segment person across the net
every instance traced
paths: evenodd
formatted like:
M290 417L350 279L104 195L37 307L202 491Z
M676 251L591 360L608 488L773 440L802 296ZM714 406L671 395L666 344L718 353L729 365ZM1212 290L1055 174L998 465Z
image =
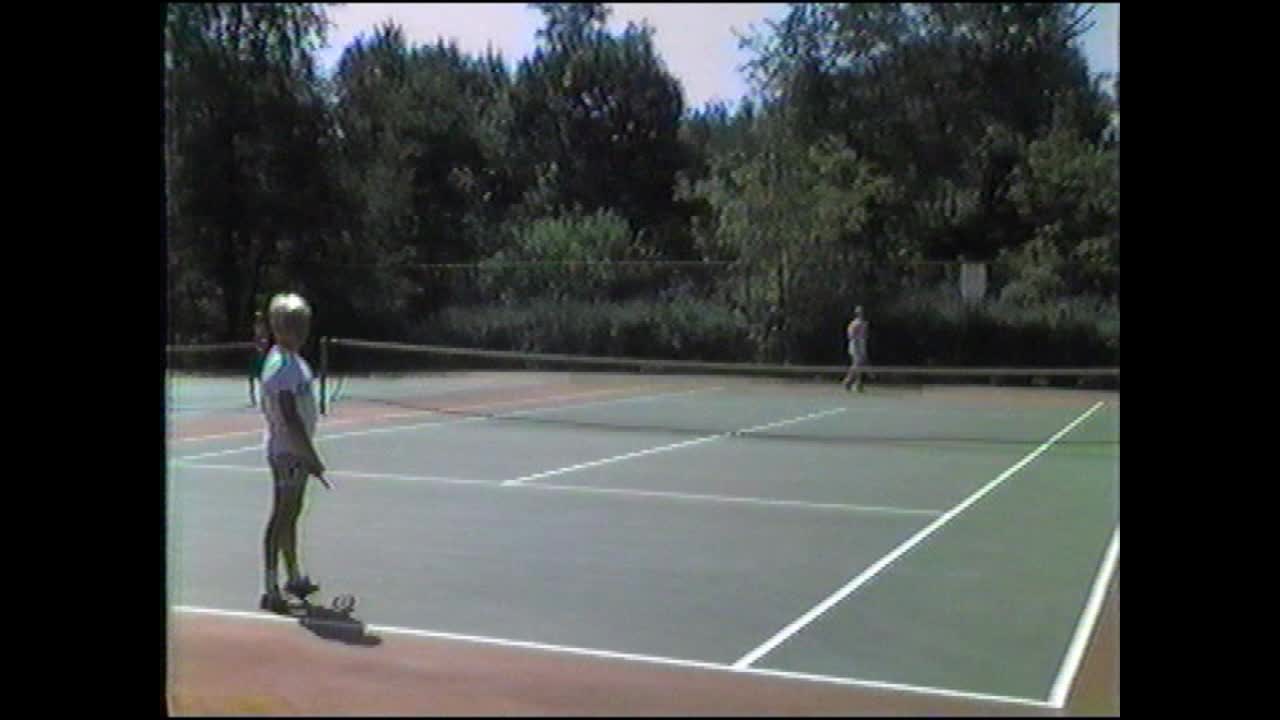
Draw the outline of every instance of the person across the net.
M869 357L867 349L867 342L869 331L869 324L864 315L862 306L857 306L854 313L854 317L848 324L846 329L847 347L850 358L850 367L843 381L846 391L850 391L855 385L858 392L864 392L864 381L865 369L869 364Z
M283 555L287 574L284 592L303 598L319 589L299 568L297 529L308 478L313 475L329 486L323 475L325 467L312 441L317 419L312 370L300 353L310 331L311 311L305 300L296 294L280 294L272 298L268 309L269 323L276 342L265 358L261 376L262 410L266 423L266 455L273 482L273 503L264 538L265 565L264 590L260 603L262 609L277 612L286 611L286 603L278 585L278 558Z
M256 406L258 402L255 394L255 385L259 381L266 357L272 346L271 336L268 323L263 312L259 310L255 312L253 331L254 336L253 341L254 346L249 379L249 388L250 404Z

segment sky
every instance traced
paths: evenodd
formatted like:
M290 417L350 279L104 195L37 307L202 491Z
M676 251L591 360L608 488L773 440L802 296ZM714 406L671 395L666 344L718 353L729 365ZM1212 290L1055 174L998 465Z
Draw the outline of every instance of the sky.
M739 69L751 56L739 47L734 32L749 33L751 27L764 28L764 20L781 20L787 13L786 3L613 3L608 25L611 31L622 31L628 22L646 21L655 28L655 47L670 71L684 87L686 107L697 108L714 99L732 105L749 92L747 77ZM501 51L510 68L535 48L535 33L542 23L542 14L523 3L441 3L419 4L383 3L351 3L326 9L334 26L329 30L328 46L317 55L324 72L332 70L345 47L359 35L369 35L376 26L388 18L400 24L410 45L433 43L440 37L455 40L463 53L481 54L489 47ZM1083 38L1083 49L1093 72L1119 72L1119 3L1098 4L1093 11L1094 28Z

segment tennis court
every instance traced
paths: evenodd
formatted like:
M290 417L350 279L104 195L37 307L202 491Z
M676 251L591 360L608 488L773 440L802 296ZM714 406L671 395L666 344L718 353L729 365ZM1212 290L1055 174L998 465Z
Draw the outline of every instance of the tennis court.
M1107 587L1119 571L1119 392L1056 387L997 387L963 383L912 388L871 383L866 394L846 393L838 384L710 374L591 372L544 363L531 369L490 368L369 377L366 391L331 383L317 436L335 491L312 484L302 525L303 564L327 597L348 592L360 597L356 617L382 637L443 638L688 672L799 682L813 693L839 686L906 695L925 703L964 699L1012 713L1063 711L1088 651ZM261 534L270 503L270 482L261 451L260 418L248 403L244 382L207 380L241 406L170 414L167 484L169 597L175 616L225 616L266 623L277 620L255 610L261 582ZM370 647L360 662L372 662L384 648Z

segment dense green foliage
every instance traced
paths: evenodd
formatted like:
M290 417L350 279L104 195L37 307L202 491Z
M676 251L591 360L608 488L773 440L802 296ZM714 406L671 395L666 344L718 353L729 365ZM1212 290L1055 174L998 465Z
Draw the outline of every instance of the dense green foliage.
M786 18L743 39L758 92L734 106L687 107L680 84L660 58L646 25L607 31L607 5L540 3L545 20L535 52L513 65L496 53L473 57L444 42L413 47L393 23L372 28L345 48L332 78L317 73L312 57L327 33L325 4L168 5L165 140L171 328L174 342L245 339L252 315L274 291L298 290L317 307L316 334L548 351L726 360L842 363L842 330L855 303L868 307L874 330L873 359L889 364L1110 365L1119 361L1119 80L1091 74L1076 43L1089 24L1089 8L1073 4L795 4ZM957 287L960 258L989 262L990 290L982 303L965 305Z

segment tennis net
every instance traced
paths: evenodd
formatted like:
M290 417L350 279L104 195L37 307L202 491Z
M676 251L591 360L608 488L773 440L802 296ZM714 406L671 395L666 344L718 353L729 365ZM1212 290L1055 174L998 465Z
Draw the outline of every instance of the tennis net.
M248 381L252 371L255 354L254 344L250 342L227 342L229 343L173 345L166 346L166 405L169 410L196 410L249 407Z
M727 435L822 442L937 441L1039 443L1064 424L1061 419L1100 400L1118 406L1119 368L964 368L890 366L867 368L865 392L848 392L842 386L848 367L834 366L726 363L534 353L330 338L322 342L321 373L322 407L328 414L347 407L362 413L383 405L454 418L538 426L642 431L684 435ZM1105 431L1075 434L1077 441L1119 443L1117 423Z

